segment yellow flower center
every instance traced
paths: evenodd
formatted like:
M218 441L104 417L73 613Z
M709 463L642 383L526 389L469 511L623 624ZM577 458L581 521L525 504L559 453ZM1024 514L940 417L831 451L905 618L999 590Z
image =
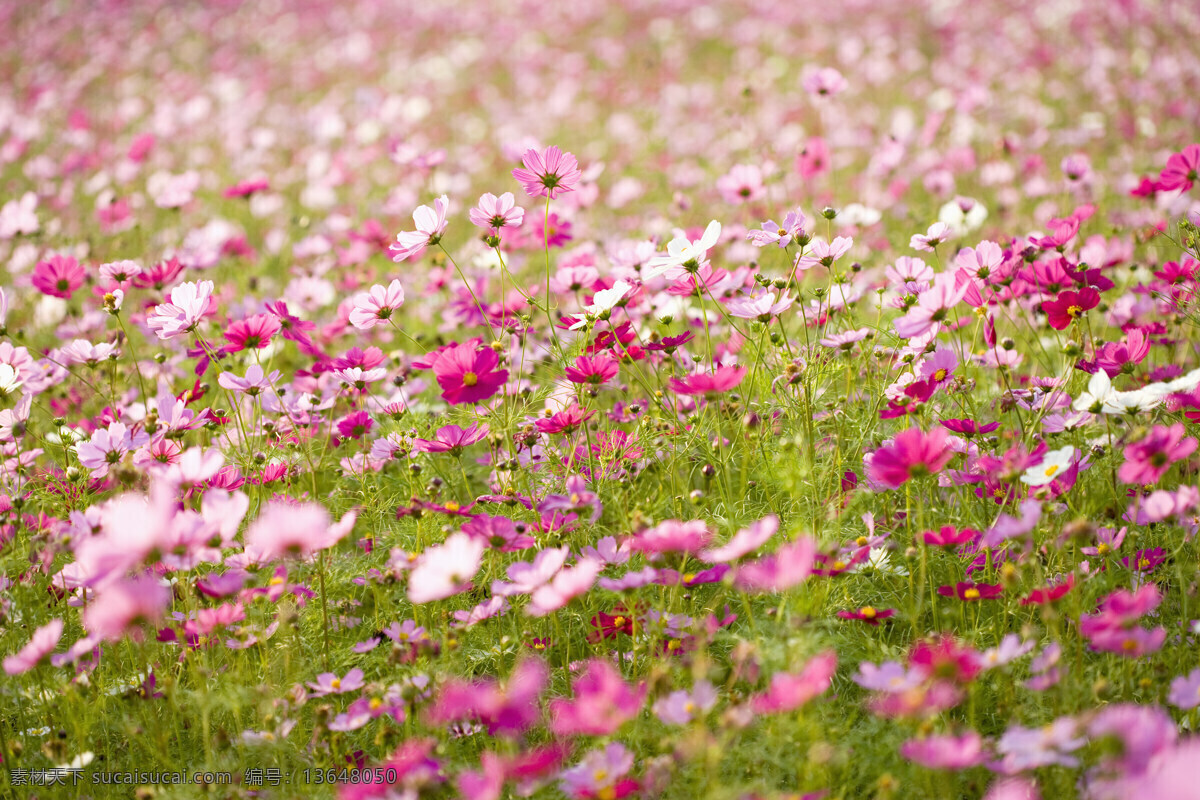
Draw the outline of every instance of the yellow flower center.
M268 584L272 586L280 585L284 583L284 578L278 576L274 576L269 580Z
M1049 465L1044 471L1045 476L1050 477L1055 475L1059 469L1059 465Z
M834 562L833 569L838 571L846 569L847 565L844 561L839 560Z
M464 386L471 387L475 386L478 382L478 376L472 372L465 372L462 377L462 382Z
M369 702L369 708L373 711L377 710L383 705L383 701L378 698L372 698Z
M613 623L615 627L622 627L625 623L627 619L622 616L617 616L613 619Z
M341 682L339 678L334 678L331 682L331 687L334 689L339 689L341 686Z
M1149 559L1145 558L1141 558L1138 562L1139 568L1144 569L1149 568L1151 563Z
M936 370L933 376L935 380L939 382L945 380L947 373L947 369L941 368Z
M1072 305L1067 308L1067 315L1073 319L1077 317L1081 314L1083 310L1081 306L1076 305Z
M460 509L460 505L456 502L451 500L445 504L445 508L449 511L456 511Z
M1137 644L1136 640L1132 639L1126 639L1122 644L1122 648L1127 651L1133 651L1137 649Z
M695 573L687 573L683 575L683 579L685 583L689 583L694 580L696 576Z
M979 599L980 593L977 589L973 588L969 588L964 593L964 599L970 600Z
M610 785L602 788L597 791L596 796L599 800L615 800L616 796L616 790L614 786Z
M877 616L877 610L870 606L865 606L860 609L860 613L864 618L869 619L873 619Z
M861 547L866 546L869 540L864 536L859 536L856 540L856 545Z
M1097 548L1097 554L1104 555L1110 552L1111 548L1109 544L1105 543L1100 543Z

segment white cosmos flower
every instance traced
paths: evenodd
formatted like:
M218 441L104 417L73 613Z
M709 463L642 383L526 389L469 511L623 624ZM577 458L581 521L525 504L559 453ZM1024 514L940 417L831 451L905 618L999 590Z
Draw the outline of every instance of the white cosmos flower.
M596 317L612 310L633 289L632 285L623 280L618 280L612 288L600 290L594 294L592 304L584 307L589 316ZM586 319L581 319L570 326L570 330L575 330L585 327Z
M1067 446L1060 449L1046 453L1039 465L1028 468L1021 477L1020 480L1030 486L1042 486L1050 483L1061 474L1069 469L1075 457L1075 447Z
M672 269L694 261L698 264L703 263L709 250L718 242L721 231L720 221L712 220L699 240L690 241L684 231L676 229L676 236L667 244L667 255L653 258L646 262L642 277L647 280L667 272Z
M10 364L0 363L0 393L7 394L12 392L24 383L17 371Z
M1077 411L1085 411L1095 413L1099 413L1111 396L1115 394L1109 376L1103 370L1099 370L1091 377L1086 391L1075 400L1072 407Z
M940 207L938 220L949 226L956 236L963 237L969 232L979 228L988 216L988 211L982 204L970 198L957 198Z

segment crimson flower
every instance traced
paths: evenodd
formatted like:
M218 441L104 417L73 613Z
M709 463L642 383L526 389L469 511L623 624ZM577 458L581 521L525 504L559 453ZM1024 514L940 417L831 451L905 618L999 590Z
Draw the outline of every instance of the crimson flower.
M1084 313L1094 308L1099 304L1100 296L1098 291L1090 287L1085 287L1077 291L1064 291L1053 301L1046 301L1042 303L1042 309L1048 316L1048 320L1051 327L1057 330L1063 330Z
M937 590L938 594L947 597L955 597L964 601L974 601L982 599L996 599L1002 592L1002 587L998 585L981 584L967 581L968 582L959 582L952 586L948 585L940 586Z

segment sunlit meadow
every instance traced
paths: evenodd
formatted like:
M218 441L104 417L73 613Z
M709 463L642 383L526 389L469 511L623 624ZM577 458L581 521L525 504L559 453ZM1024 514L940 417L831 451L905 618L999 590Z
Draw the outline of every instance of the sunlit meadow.
M1200 798L1200 546L1200 337L1200 6L1181 0L853 0L830 3L674 0L455 2L2 2L0 58L0 732L4 796L182 798L829 798L1125 799Z

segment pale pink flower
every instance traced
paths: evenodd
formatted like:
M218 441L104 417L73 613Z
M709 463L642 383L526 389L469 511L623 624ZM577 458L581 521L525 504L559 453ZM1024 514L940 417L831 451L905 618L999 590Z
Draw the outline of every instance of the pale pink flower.
M62 635L64 624L62 618L54 618L48 623L36 629L29 643L18 652L5 658L3 664L5 672L9 675L15 675L23 673L32 669L48 657L57 645Z
M393 261L399 263L411 258L419 257L427 246L436 245L440 240L447 226L446 216L449 204L448 196L443 195L434 201L433 207L421 205L412 213L417 230L412 232L402 232L397 235L397 241L388 248Z
M152 313L146 319L147 325L162 339L167 339L190 332L201 320L209 308L214 290L214 283L210 280L198 282L185 282L171 290L170 302L157 305Z
M334 545L350 532L356 519L356 511L347 512L338 523L331 525L330 513L320 503L292 503L281 500L274 500L269 502L247 530L245 536L247 551L253 551L260 556L260 561L267 561L290 556L304 558Z
M149 435L141 431L131 432L125 424L120 422L113 422L105 429L97 429L88 442L81 442L74 447L81 465L91 470L93 478L101 478L107 475L110 468L120 462L125 455L132 450L140 447L149 441Z
M531 601L526 608L526 613L537 617L544 616L567 605L572 599L589 591L605 565L600 562L587 558L582 558L572 567L559 571L551 582L540 587L532 594Z
M411 602L418 604L446 598L470 589L471 580L479 570L487 545L485 541L460 531L447 538L444 543L425 550L415 564L409 578L408 597Z
M384 324L390 319L393 313L403 305L405 298L405 293L398 279L393 279L386 288L379 284L373 285L368 292L357 295L354 300L354 307L349 316L350 323L360 330L367 330L377 325Z

